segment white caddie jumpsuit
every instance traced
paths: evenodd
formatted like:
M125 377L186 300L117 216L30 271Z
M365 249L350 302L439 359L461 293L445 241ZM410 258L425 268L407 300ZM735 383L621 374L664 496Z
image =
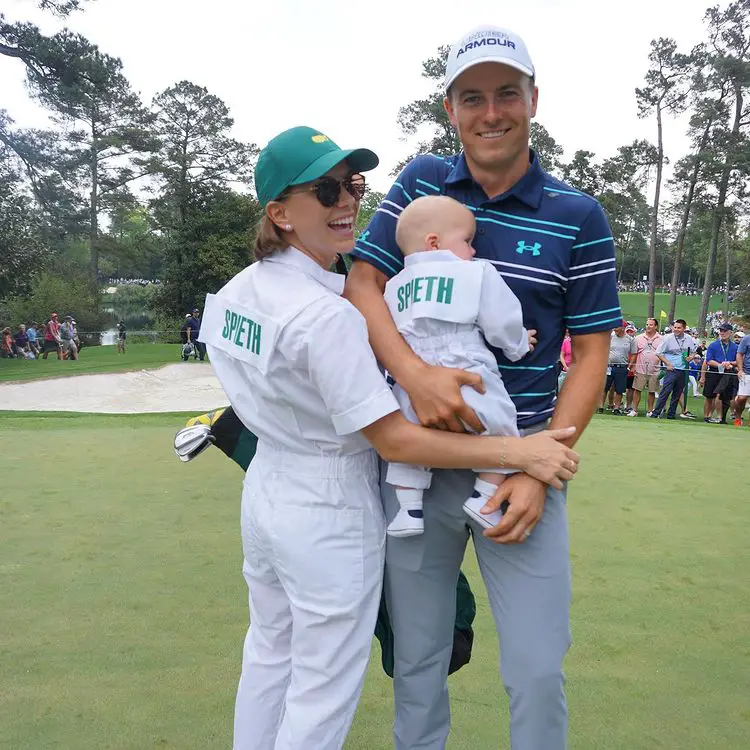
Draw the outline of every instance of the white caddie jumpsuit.
M342 295L345 277L326 271L299 250L291 247L244 269L216 294L207 297L200 337L206 344L214 370L238 418L258 437L258 447L242 486L241 526L244 557L243 572L249 588L250 625L245 642L235 711L234 750L335 750L343 746L362 689L380 600L384 561L385 525L379 490L377 456L358 430L399 409L369 346L365 319Z
M403 270L386 283L385 299L398 330L415 353L428 364L466 370L481 375L485 391L483 395L467 385L461 388L463 399L475 412L485 428L485 435L518 436L516 409L508 394L498 370L497 361L484 340L501 350L510 361L517 361L529 351L528 332L524 327L520 302L490 262L482 260L464 261L446 249L414 253L405 257ZM427 489L431 483L431 473L427 468L391 462L385 479L391 485ZM415 423L419 421L406 392L396 383L393 391L406 418ZM476 471L490 471L508 474L515 470L477 467Z

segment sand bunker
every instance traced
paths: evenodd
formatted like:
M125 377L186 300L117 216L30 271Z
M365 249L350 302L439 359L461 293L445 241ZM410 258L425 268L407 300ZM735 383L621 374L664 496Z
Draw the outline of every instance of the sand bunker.
M113 414L182 411L200 413L229 403L209 364L191 363L169 364L159 369L117 373L82 375L20 383L0 384L0 410L29 411L64 411L109 413Z

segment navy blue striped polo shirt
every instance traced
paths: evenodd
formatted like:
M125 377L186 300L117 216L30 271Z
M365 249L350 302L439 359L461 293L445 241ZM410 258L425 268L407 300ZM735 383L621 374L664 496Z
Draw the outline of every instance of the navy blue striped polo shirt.
M622 318L616 286L615 251L610 227L601 205L593 198L552 177L542 169L533 150L529 170L510 190L490 200L472 177L463 154L446 157L420 155L405 167L377 210L369 226L357 242L352 255L371 264L390 277L403 270L403 257L395 241L395 223L404 207L419 196L445 194L466 205L474 213L478 227L473 244L478 257L492 262L521 302L525 327L537 329L538 343L534 351L515 364L507 360L499 350L493 348L503 380L517 410L519 428L546 421L553 413L556 399L556 368L566 326L573 336L611 330Z

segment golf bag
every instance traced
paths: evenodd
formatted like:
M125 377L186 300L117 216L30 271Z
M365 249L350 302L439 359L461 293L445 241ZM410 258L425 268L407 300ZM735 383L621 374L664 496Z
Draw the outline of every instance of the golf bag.
M181 357L183 361L188 361L189 357L197 358L198 355L194 343L188 341L182 346L181 353Z

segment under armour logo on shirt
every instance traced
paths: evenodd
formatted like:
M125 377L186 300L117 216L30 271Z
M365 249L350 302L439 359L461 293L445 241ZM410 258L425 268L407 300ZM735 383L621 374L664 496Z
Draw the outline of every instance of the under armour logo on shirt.
M541 243L536 242L532 245L530 244L526 244L523 240L519 240L517 244L516 251L519 254L523 255L524 252L529 251L534 257L539 256L542 247Z

